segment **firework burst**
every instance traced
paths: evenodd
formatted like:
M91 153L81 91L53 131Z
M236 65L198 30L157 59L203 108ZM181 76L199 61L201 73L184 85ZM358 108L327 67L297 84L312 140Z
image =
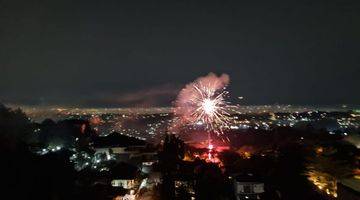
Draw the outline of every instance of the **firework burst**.
M223 127L227 126L228 118L228 112L227 114L228 105L224 98L228 91L222 91L217 94L213 89L203 86L198 87L194 85L194 87L198 94L191 99L190 98L191 104L193 110L190 115L198 123L202 123L209 129L214 131L218 133L222 132Z
M228 75L224 74L219 77L212 73L211 72L208 76L202 77L198 79L194 82L186 86L180 93L176 102L175 110L174 111L176 115L181 120L180 124L202 124L208 131L212 131L218 134L223 133L223 128L226 128L229 120L229 115L227 111L230 107L228 103L225 99L228 93L225 89L226 85L229 83L229 79Z

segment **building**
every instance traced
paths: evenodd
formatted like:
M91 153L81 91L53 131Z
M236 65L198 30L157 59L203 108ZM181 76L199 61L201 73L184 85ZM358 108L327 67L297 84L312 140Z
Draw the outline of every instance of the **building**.
M244 174L236 175L234 179L234 189L235 195L237 200L257 199L261 199L261 197L265 191L264 188L264 184L259 178L254 175L250 173L246 173L248 174Z
M97 160L105 159L109 159L113 157L117 160L122 161L128 161L133 157L140 156L139 153L148 146L145 141L141 140L131 137L126 136L116 132L114 132L104 137L95 137L92 144L95 150L95 156Z

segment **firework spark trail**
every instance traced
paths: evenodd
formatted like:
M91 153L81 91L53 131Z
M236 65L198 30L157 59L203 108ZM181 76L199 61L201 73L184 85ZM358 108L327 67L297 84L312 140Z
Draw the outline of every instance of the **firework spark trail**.
M188 84L185 88L181 90L175 103L174 113L177 117L176 126L182 125L203 124L208 131L212 131L218 134L223 133L223 128L227 127L229 119L229 115L227 111L230 107L228 103L224 100L228 93L225 89L229 82L229 76L225 74L218 76L212 73L204 77L200 77L192 83Z

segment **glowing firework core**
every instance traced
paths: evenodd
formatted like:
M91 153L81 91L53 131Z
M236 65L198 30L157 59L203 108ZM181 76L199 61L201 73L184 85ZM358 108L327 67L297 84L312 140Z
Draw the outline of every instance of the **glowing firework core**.
M204 99L204 101L202 103L202 109L204 110L205 114L207 114L209 116L213 116L214 112L216 109L216 102L214 100L210 99Z

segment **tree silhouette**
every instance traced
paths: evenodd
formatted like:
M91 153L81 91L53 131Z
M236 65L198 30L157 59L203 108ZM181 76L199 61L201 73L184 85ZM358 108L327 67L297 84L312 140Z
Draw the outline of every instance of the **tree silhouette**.
M15 110L5 107L4 105L0 103L0 141L2 147L14 148L13 144L14 146L15 144L20 142L24 142L29 139L30 135L32 132L30 126L30 121L24 112L23 112L19 109L15 109Z
M184 150L185 146L184 142L174 135L172 134L166 134L165 137L162 151L159 154L159 160L160 168L162 172L163 176L163 180L162 197L165 200L172 200L175 198L174 177L175 174L177 170L177 167L179 163L184 157Z

